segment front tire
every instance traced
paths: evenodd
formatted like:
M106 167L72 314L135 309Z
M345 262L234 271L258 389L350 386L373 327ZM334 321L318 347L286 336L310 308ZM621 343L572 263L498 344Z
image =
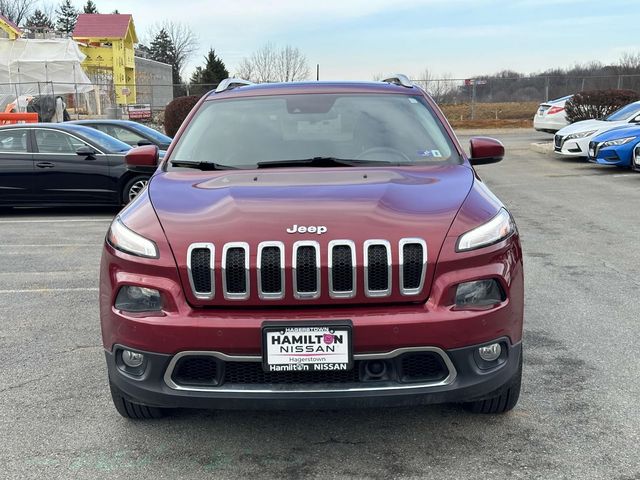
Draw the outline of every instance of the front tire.
M518 401L521 389L521 385L523 365L523 358L521 352L518 371L508 383L500 389L498 394L482 400L468 402L463 404L463 408L471 413L490 414L500 414L505 413L513 409L516 405Z
M125 205L132 201L141 191L145 188L149 181L149 176L139 175L130 179L125 185L122 192L122 201Z
M165 410L161 408L148 406L129 401L124 395L121 390L110 381L109 382L110 389L113 402L116 409L121 416L128 419L139 420L157 419L162 418L165 414Z

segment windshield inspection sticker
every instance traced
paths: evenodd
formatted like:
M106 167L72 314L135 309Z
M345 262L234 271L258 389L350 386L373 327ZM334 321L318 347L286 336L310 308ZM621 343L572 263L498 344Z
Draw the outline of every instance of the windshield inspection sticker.
M423 157L432 157L441 158L442 156L441 152L438 150L422 150L424 151L419 151L418 150L417 155Z

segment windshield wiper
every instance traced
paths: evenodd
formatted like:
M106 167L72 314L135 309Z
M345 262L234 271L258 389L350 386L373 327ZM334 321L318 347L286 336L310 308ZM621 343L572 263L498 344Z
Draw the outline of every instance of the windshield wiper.
M313 158L276 161L265 161L256 163L258 168L276 168L294 166L329 167L341 167L343 166L350 167L358 165L386 164L393 163L386 161L378 161L358 159L345 159L333 157L313 157Z
M201 162L179 161L171 161L171 165L178 167L191 168L203 170L234 170L239 169L239 167L228 165L220 164L212 162Z

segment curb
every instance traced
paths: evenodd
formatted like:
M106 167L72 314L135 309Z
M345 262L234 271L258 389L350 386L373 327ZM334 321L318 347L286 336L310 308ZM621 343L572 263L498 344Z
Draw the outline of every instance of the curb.
M530 145L530 149L538 153L545 154L549 154L553 153L554 149L554 147L553 142L541 142L539 143L531 143Z

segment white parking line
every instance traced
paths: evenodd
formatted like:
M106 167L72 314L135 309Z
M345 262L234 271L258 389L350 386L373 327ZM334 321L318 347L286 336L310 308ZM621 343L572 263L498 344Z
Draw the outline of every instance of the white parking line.
M90 218L88 219L43 219L21 220L0 220L0 224L11 223L72 223L79 223L110 222L114 219L110 218L99 219L97 218Z
M68 292L92 292L100 290L96 287L89 287L85 288L81 287L79 288L52 288L30 289L20 289L4 290L0 290L0 294L30 293L45 293Z

